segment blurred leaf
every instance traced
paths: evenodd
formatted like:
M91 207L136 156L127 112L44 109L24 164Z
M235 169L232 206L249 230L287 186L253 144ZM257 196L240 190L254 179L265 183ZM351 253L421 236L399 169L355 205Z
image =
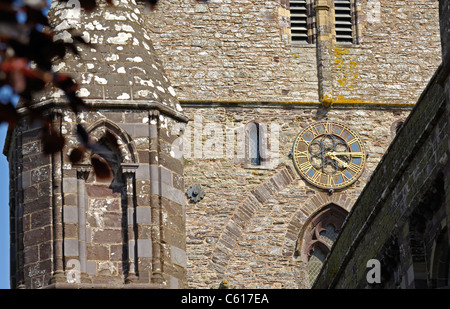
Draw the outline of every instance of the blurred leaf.
M66 96L69 102L69 105L74 113L77 114L86 109L87 107L84 101L74 93L67 93Z
M84 36L73 34L72 37L73 40L80 43L88 45L93 45L88 42L86 42L84 38L82 37Z
M49 23L47 18L42 12L42 8L44 8L40 5L33 7L26 5L24 9L27 15L27 23L38 24L44 25L45 26L49 26Z
M25 77L23 73L18 71L13 71L8 74L8 79L7 77L8 82L14 90L17 93L21 94L25 92L26 90L27 85Z
M63 149L65 142L65 138L53 129L43 129L43 134L41 139L43 146L43 152L46 154L51 154L59 152Z
M107 179L111 177L112 176L112 172L110 167L107 161L99 155L94 153L91 157L91 163L94 169L95 175L96 173L97 178L102 179Z
M53 81L54 85L58 87L67 93L74 93L77 89L78 91L78 86L74 80L68 75L63 74L59 74L55 73L54 76Z
M78 139L83 146L89 149L90 147L89 145L91 144L89 134L81 124L77 124L77 131L76 131Z
M11 125L14 126L17 121L18 121L19 117L16 110L15 106L10 102L6 104L0 104L0 122L7 122Z
M39 31L33 28L30 33L29 38L27 56L28 54L28 59L33 60L39 68L45 71L50 71L52 68L52 61L55 56L62 58L65 53L65 47L61 44L53 42L53 35L49 33Z
M73 149L69 156L69 158L72 163L76 163L80 162L83 158L86 151L86 149L84 146L80 146L80 147Z
M13 24L17 23L16 15L17 11L12 5L13 1L7 1L4 0L0 1L0 22L3 23L13 23Z
M108 130L106 130L106 131L102 138L103 139L105 140L106 144L109 144L112 148L113 149L118 149L119 147L118 140L116 136Z
M65 48L69 50L75 55L79 56L79 52L78 49L77 49L75 44L69 43L64 43Z
M28 65L28 61L26 58L22 57L13 57L15 58L10 58L0 63L0 70L4 72L19 71L26 69Z
M44 1L46 0L22 0L26 5L31 7L35 9L44 9L47 5L48 4Z
M96 1L94 0L79 0L80 2L80 6L86 10L89 11L94 10L96 7Z

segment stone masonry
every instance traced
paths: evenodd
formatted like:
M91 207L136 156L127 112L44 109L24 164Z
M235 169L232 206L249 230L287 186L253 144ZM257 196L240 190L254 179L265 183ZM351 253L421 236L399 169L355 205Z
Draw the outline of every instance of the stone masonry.
M333 0L320 1L327 13L322 23L331 25L323 36L328 44L321 50L314 44L293 44L283 30L289 24L286 17L289 13L279 1L255 1L243 0L237 1L215 0L203 4L188 0L178 1L167 0L160 3L156 12L149 14L147 21L150 36L180 100L197 101L207 100L248 101L288 101L317 102L320 96L329 95L334 101L343 102L414 103L440 60L440 44L438 32L439 27L437 15L438 5L435 0L411 1L366 0L356 1L358 44L333 44L333 29L332 24ZM319 84L328 79L330 86L326 93L319 94ZM333 74L318 75L318 70L322 66Z
M336 42L335 0L308 1L310 43L292 42L289 1L213 0L203 3L192 0L160 0L156 11L144 14L141 7L132 0L120 0L116 7L102 6L92 14L81 15L82 21L74 23L63 4L54 4L50 14L62 39L69 40L68 27L74 24L87 40L95 44L95 50L84 46L80 49L81 59L69 57L54 67L58 71L71 73L81 86L79 93L92 110L75 115L63 108L64 101L59 91L47 90L38 100L41 107L46 108L69 141L60 156L42 156L37 128L24 125L10 132L5 150L11 167L12 287L56 287L72 284L83 287L217 288L224 278L236 288L310 288L312 280L308 271L310 256L304 249L304 232L323 209L336 208L342 213L349 213L393 139L441 61L437 2L432 0L393 1L383 0L352 0L352 43ZM369 155L362 176L345 190L324 191L305 182L295 169L290 155L295 138L309 124L326 118L346 124L359 134ZM71 165L66 156L78 144L73 130L80 123L100 142L107 129L120 139L114 167L115 175L108 183L97 181L90 168L88 157L78 166ZM256 125L258 129L257 146L261 155L260 164L252 164L249 154L256 141L249 134ZM197 184L205 194L199 201L191 200L187 191Z
M450 39L448 35L450 27L448 21L449 1L440 1L440 21L442 45L442 63L419 98L418 102L389 148L354 207L341 234L340 238L316 282L314 288L448 288L450 284L449 260L450 184L449 178L450 172L449 116L450 98L450 60L448 50ZM370 259L380 260L380 282L370 284L366 278L369 269L366 262Z
M161 65L154 53L149 36L141 28L143 7L133 2L124 1L112 7L102 4L92 13L74 12L66 3L53 1L49 14L57 32L57 39L72 40L68 30L74 26L91 45L78 46L80 57L70 56L54 65L56 71L69 74L80 83L79 95L85 99L87 109L77 114L65 108L67 104L59 91L49 88L39 98L36 104L53 118L53 124L66 138L66 145L60 154L47 155L43 153L38 125L24 123L9 131L5 149L11 168L11 287L17 288L181 288L186 286L186 260L183 167L183 162L171 152L173 140L180 139L187 117L184 115ZM69 159L70 152L80 144L76 135L77 126L83 126L93 140L111 150L110 164L113 173L109 179L99 179L94 172L90 161L96 154L93 150L87 152L79 163L73 165ZM111 143L109 136L113 136L118 143Z
M353 44L336 43L333 1L316 1L314 8L317 41L313 44L293 43L290 37L290 20L289 5L284 1L235 1L215 0L205 4L188 1L166 1L159 3L156 11L147 16L147 22L154 45L189 120L184 137L185 173L185 190L196 183L204 189L205 195L201 201L187 204L187 243L189 288L215 288L224 279L237 288L310 288L307 267L307 258L298 252L304 225L326 205L334 204L349 212L402 123L440 62L440 43L438 31L438 4L434 1L354 1L355 27ZM369 155L364 174L356 183L344 190L331 195L310 185L301 179L292 164L289 154L296 136L303 127L324 117L345 123L361 135ZM238 153L247 147L242 132L251 121L266 124L270 156L264 167L252 168ZM221 143L224 147L211 148Z
M349 211L387 148L395 133L391 132L391 125L400 119L406 118L409 110L393 109L378 109L374 110L362 109L332 109L325 115L331 119L344 122L351 121L352 127L361 135L369 154L365 171L362 177L346 190L330 194L318 190L301 179L292 164L289 154L292 148L292 143L301 128L321 117L313 109L295 108L287 110L281 108L217 107L212 108L196 109L196 115L201 114L206 119L213 119L222 130L238 130L243 124L255 119L263 123L270 123L281 129L268 134L278 134L279 142L278 149L272 148L273 160L277 154L279 162L275 167L266 169L248 168L234 155L230 158L225 156L217 158L195 158L194 146L199 144L194 138L195 116L191 118L184 136L186 150L188 142L192 143L191 152L185 152L185 176L186 190L190 185L199 184L205 189L205 196L199 203L187 203L187 224L188 274L190 287L197 288L215 287L225 278L232 286L250 288L309 288L309 283L303 262L294 257L299 235L303 225L309 217L326 205L333 203ZM207 132L201 135L207 140ZM239 145L235 145L233 151L237 151Z

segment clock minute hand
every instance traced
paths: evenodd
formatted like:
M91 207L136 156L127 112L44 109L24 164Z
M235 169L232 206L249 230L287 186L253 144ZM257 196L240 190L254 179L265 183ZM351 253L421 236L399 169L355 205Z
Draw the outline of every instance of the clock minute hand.
M330 152L327 154L331 156L342 155L358 156L360 157L364 155L364 153L362 152Z

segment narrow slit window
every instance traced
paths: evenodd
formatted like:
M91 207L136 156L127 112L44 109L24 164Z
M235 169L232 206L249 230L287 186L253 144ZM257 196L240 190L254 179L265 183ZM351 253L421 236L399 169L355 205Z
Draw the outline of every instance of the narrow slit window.
M335 3L335 24L336 38L336 42L341 43L353 43L353 30L352 9L352 5L351 0L335 0L334 5Z
M290 12L291 30L291 34L292 42L301 42L308 43L308 19L307 4L307 0L290 0Z
M250 164L253 165L260 165L261 163L260 148L260 129L258 124L256 123L251 123L250 127L249 128L249 150Z

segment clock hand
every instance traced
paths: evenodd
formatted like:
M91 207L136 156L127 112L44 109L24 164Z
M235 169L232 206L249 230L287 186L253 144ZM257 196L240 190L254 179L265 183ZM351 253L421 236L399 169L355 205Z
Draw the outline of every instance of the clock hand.
M360 157L364 155L364 153L362 152L329 152L326 154L334 156L339 155L345 155L358 156Z
M340 163L346 168L348 167L348 163L345 162L340 159L333 154L327 153L328 156L333 159Z

